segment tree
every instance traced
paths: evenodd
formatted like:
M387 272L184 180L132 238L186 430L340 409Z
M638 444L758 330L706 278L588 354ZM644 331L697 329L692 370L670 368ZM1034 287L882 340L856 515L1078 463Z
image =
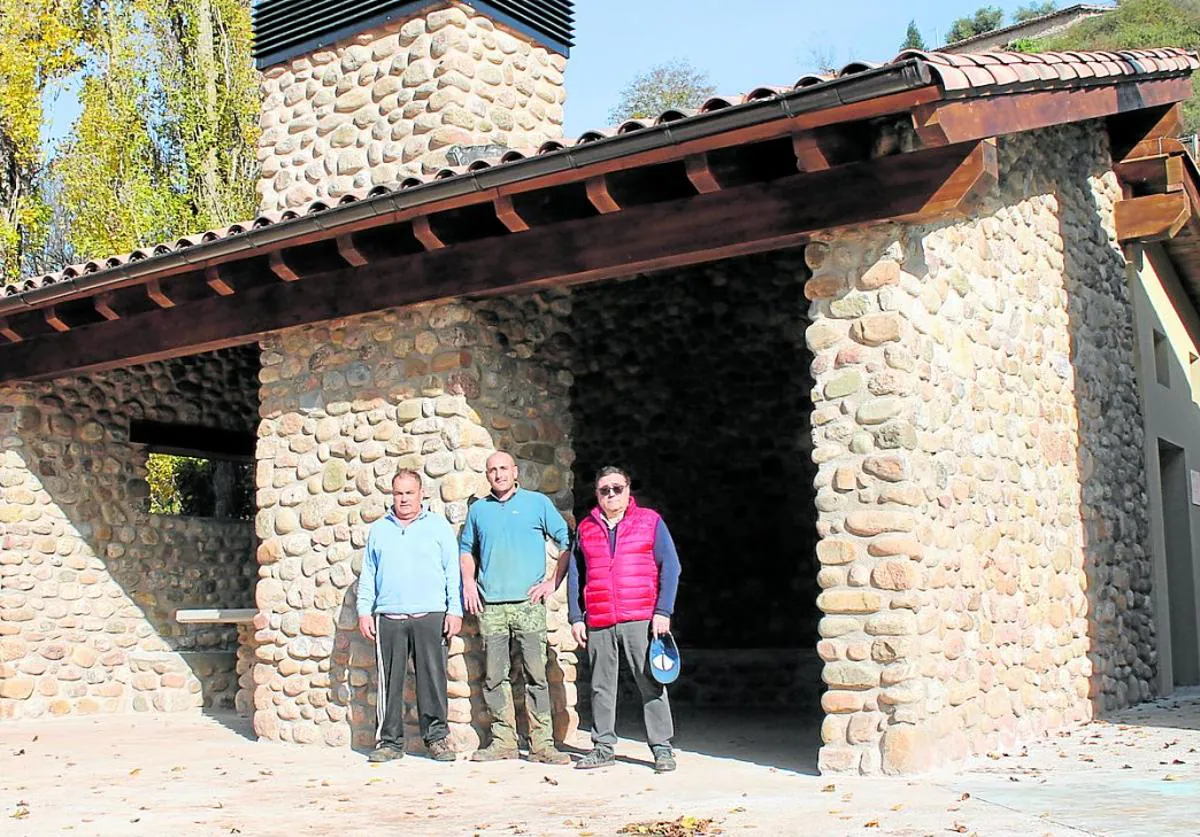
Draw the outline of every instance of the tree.
M695 68L686 60L677 59L654 66L637 76L619 93L618 103L610 112L610 118L614 124L633 118L654 117L671 108L695 108L714 93L715 89L706 73Z
M926 49L926 45L914 20L910 20L904 40L900 47L901 51L912 49L922 50Z
M952 43L992 31L1000 27L1004 19L1004 14L1001 9L993 6L986 6L978 9L972 16L956 19L947 34L947 43Z
M1045 2L1032 2L1027 5L1017 8L1012 15L1012 21L1015 23L1020 23L1050 14L1056 10L1057 6L1056 0L1045 0Z
M77 0L0 0L0 280L11 280L18 276L29 253L37 250L44 236L49 210L36 185L45 161L40 148L40 133L44 119L43 98L47 88L79 67L83 41L81 8Z
M1090 18L1053 37L1020 44L1022 51L1036 52L1070 50L1097 50L1106 51L1171 46L1200 49L1200 0L1123 0L1111 12ZM1193 77L1193 96L1183 103L1182 110L1185 133L1200 132L1200 102L1198 98L1200 79Z

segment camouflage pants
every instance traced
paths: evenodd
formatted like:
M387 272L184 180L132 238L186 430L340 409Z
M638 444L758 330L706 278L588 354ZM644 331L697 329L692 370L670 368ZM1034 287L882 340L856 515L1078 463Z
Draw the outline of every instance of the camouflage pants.
M486 660L484 698L491 717L492 744L502 748L517 747L517 739L510 673L510 656L514 643L521 657L526 687L526 706L529 714L530 748L535 751L553 747L550 698L546 672L547 658L546 654L547 634L545 605L527 602L485 604L480 623Z

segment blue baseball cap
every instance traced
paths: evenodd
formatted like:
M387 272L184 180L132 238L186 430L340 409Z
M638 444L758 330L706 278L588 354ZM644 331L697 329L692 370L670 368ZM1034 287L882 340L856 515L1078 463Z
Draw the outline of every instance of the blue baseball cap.
M651 638L648 654L648 663L652 677L659 683L665 685L672 683L678 678L681 665L680 653L672 635L669 632L658 637Z

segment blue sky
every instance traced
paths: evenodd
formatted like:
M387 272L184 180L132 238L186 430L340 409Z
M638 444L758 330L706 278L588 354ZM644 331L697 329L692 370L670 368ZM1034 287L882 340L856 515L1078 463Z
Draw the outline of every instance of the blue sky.
M813 2L809 0L577 0L577 38L567 69L566 135L575 136L590 128L604 127L620 90L638 73L665 60L681 58L708 74L720 93L739 93L764 85L786 85L813 68L816 55L830 58L837 66L859 59L882 61L895 57L910 19L914 19L930 47L941 42L951 21L984 5L997 5L1009 14L1028 0L910 0L906 3L884 0L842 0L838 2ZM67 133L79 107L70 91L60 94L52 107L48 136L59 139ZM1070 5L1070 0L1060 0L1059 7Z

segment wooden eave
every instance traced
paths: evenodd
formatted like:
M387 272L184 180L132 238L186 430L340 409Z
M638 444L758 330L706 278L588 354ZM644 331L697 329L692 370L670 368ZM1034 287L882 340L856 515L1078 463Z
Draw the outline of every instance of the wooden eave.
M995 95L949 96L932 84L675 142L640 148L637 133L607 141L628 143L629 152L551 171L542 158L527 161L529 176L481 189L486 173L429 203L382 199L373 204L306 216L216 248L191 247L186 262L116 283L61 294L0 316L0 381L32 380L110 368L248 343L282 328L441 299L578 283L795 246L824 231L890 219L927 221L968 210L967 201L996 180L996 136L1075 120L1107 117L1114 143L1137 143L1148 134L1146 113L1157 119L1190 94L1190 79L1179 75L1078 89L1032 90ZM906 130L918 138L903 151L873 142L881 130Z

